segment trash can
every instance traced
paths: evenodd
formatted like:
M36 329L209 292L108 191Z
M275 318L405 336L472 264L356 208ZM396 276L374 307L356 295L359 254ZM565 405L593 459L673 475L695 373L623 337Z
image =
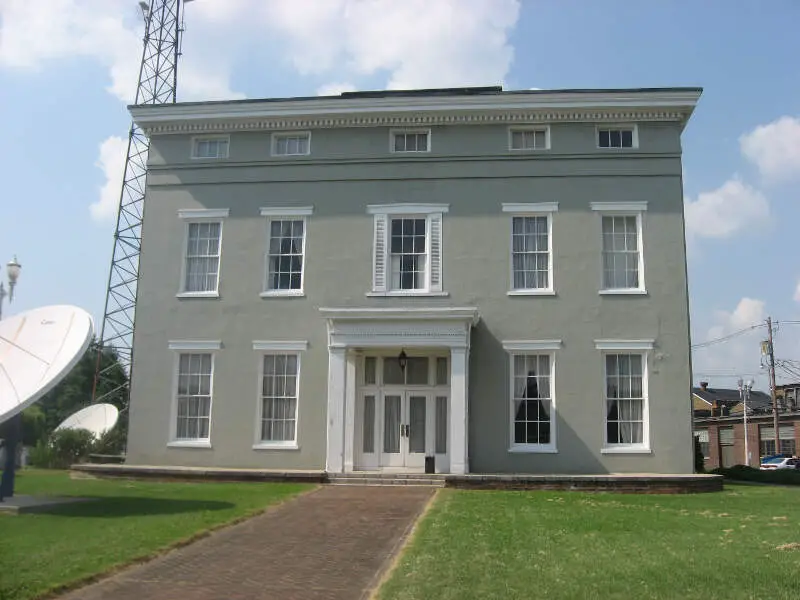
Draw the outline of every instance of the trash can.
M435 473L435 456L425 456L425 474Z

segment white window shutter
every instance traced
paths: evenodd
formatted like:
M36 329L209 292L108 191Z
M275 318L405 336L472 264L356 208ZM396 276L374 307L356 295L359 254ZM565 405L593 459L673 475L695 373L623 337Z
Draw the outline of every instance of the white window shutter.
M373 254L373 292L385 292L387 289L387 244L388 216L385 214L375 214Z
M432 214L429 218L430 258L430 292L441 292L443 288L442 283L442 214Z

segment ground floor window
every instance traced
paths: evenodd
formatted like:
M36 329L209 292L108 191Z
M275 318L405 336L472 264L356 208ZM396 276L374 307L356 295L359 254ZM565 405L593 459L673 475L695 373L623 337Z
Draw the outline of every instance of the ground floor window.
M773 426L759 426L760 456L767 456L776 454L775 437L775 430ZM780 453L794 456L796 453L796 444L794 434L794 425L788 425L779 427L780 447Z
M511 359L512 395L511 399L512 435L513 446L549 446L554 445L552 426L553 418L553 398L552 391L553 363L551 354L512 354Z
M176 428L175 439L182 441L208 440L210 432L210 417L212 397L212 386L213 358L210 353L183 353L179 355L178 366L176 406Z
M704 458L709 458L709 438L707 429L702 429L695 431L694 435L697 438L700 449Z
M263 355L262 367L260 413L260 439L261 443L292 444L296 442L296 432L298 399L299 355L292 353L272 353Z
M644 354L605 354L606 401L606 445L642 445L645 441L645 411L646 399L644 385Z

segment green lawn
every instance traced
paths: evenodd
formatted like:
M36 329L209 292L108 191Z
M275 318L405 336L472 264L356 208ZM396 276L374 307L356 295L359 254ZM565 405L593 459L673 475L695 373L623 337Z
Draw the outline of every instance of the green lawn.
M17 475L16 492L20 494L69 495L97 498L97 501L63 506L46 514L0 515L0 600L23 600L36 597L48 591L146 556L167 548L209 529L260 511L265 507L311 487L303 484L213 483L166 483L112 480L71 480L66 472L27 470Z
M507 492L442 490L380 594L381 600L438 599L612 599L639 600L649 598L708 599L767 598L771 600L800 598L800 489L727 484L723 493L672 496L600 494L569 492Z

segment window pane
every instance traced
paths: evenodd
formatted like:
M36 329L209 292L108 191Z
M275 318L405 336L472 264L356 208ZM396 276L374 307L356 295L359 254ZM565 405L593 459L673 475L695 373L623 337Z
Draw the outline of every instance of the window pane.
M377 380L376 373L376 357L365 357L364 368L364 383L367 385L372 385L376 384Z
M423 385L429 385L429 361L428 357L407 357L406 374L406 384Z
M610 136L608 130L599 130L599 146L605 148L610 147Z
M391 277L392 289L403 290L425 289L426 284L427 264L426 241L426 219L391 219L390 257Z
M436 357L436 385L448 385L449 381L449 370L448 359L445 357Z
M552 417L550 366L550 355L515 355L512 360L513 390L512 406L513 414L513 433L514 443L523 444L549 444L551 440L550 424Z
M633 134L632 130L623 130L621 133L622 138L621 139L621 143L622 147L633 147Z
M364 409L363 422L362 439L363 437L362 450L365 453L374 453L375 413L375 396L369 395L364 397Z
M443 396L436 396L435 429L435 453L444 455L447 451L447 433L449 424L448 421L448 408L447 397Z
M383 384L388 385L401 385L405 383L403 371L400 368L398 360L396 357L385 357L383 360Z
M304 220L271 220L270 225L270 234L268 258L267 288L273 290L300 290L302 281L304 234Z
M261 419L261 440L268 442L290 442L295 440L295 433L297 406L298 361L297 354L277 353L265 355L263 361Z

